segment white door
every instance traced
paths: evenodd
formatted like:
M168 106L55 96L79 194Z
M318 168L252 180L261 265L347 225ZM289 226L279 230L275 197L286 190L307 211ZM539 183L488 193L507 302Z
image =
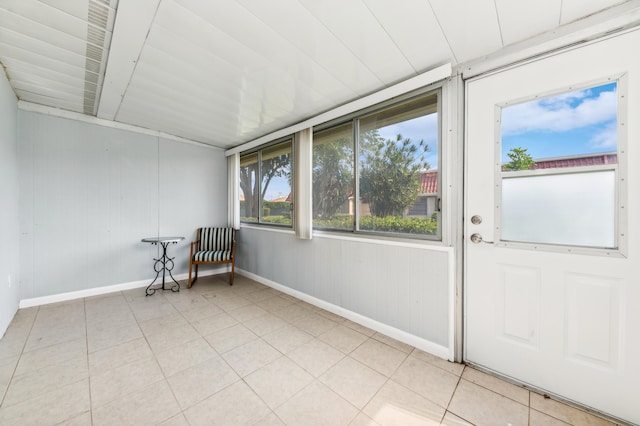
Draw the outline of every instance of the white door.
M640 424L640 54L640 31L634 31L470 80L466 82L465 257L465 360L534 387L628 421ZM524 170L506 171L524 163Z

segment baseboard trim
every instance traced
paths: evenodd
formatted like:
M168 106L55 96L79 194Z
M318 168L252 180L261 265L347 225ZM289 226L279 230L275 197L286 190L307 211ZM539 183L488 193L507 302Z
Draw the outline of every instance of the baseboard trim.
M318 307L348 319L354 322L391 337L397 340L444 359L452 361L451 352L449 348L388 325L320 299L242 269L236 267L236 273L247 277L267 286L297 298Z
M102 295L127 290L147 287L153 278L148 279L117 284L63 293L20 300L19 309L78 299L88 297ZM209 276L221 273L227 272L226 267L218 267L213 269L199 271L199 277ZM188 272L174 275L174 278L179 281L188 279Z

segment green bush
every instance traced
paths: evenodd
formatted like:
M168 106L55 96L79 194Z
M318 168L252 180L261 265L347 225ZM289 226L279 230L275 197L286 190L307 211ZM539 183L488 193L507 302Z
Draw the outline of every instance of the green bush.
M292 222L290 217L280 216L266 216L262 218L262 223L281 224L283 224L290 225Z
M403 218L400 216L388 216L383 218L371 216L360 217L360 230L369 231L375 231L413 234L434 235L437 231L437 220L434 218L421 218L417 217ZM349 215L337 215L333 218L328 220L322 220L318 219L314 220L314 224L320 227L339 229L353 229L353 216Z

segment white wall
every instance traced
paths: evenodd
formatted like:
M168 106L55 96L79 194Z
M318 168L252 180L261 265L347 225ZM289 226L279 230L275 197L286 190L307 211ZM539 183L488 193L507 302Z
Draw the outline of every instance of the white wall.
M4 333L18 308L19 298L19 260L18 256L19 238L18 178L17 132L16 128L17 114L17 98L10 87L3 69L0 66L0 194L1 198L0 219L0 338Z
M175 274L187 272L189 245L198 226L226 223L226 160L222 150L177 142L139 133L27 111L19 110L18 115L18 129L20 173L20 245L21 299L26 299L152 279L154 275L152 258L157 255L157 247L139 241L145 237L161 235L184 236L185 241L170 247L170 256L176 256Z
M419 243L394 243L377 240L332 238L314 236L314 240L299 240L291 233L244 227L238 233L237 259L236 265L241 269L329 304L359 316L374 328L378 325L393 336L443 357L450 357L450 322L451 304L449 291L452 278L452 248Z

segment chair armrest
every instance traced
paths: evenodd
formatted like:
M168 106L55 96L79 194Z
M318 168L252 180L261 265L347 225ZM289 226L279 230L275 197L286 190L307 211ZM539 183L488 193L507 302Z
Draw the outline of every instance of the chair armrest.
M194 247L201 242L199 241L201 240L197 240L192 242L191 241L190 250L190 259L194 258L193 257L194 251Z

